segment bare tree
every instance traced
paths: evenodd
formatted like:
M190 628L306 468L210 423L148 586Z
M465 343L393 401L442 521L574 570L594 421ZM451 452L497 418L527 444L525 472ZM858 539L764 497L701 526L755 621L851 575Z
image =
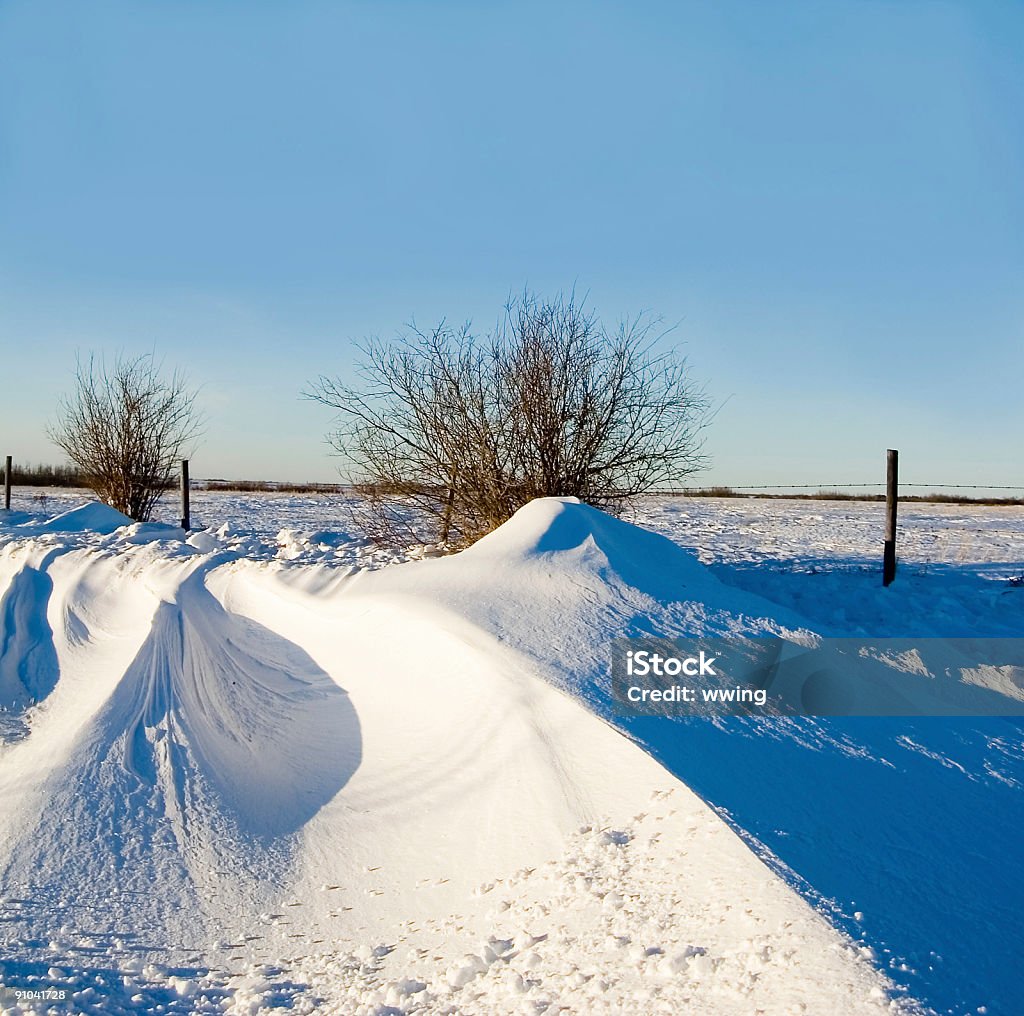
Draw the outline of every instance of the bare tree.
M167 377L150 354L127 360L119 355L111 368L91 354L87 360L77 359L74 392L59 402L57 423L47 430L50 438L80 470L85 483L101 500L139 522L149 519L162 493L170 486L178 461L201 431L201 421L195 407L196 391L190 388L183 373L176 370Z
M337 428L328 439L348 463L348 477L371 502L370 517L385 534L457 544L472 540L502 523L531 498L573 495L604 510L618 511L628 500L659 485L676 482L703 466L700 437L709 402L692 380L685 361L674 352L656 354L656 322L641 315L609 331L572 295L544 301L528 293L510 302L497 329L482 341L474 337L468 325L456 330L443 323L427 333L412 326L390 344L376 339L364 344L359 387L323 375L310 387L307 396L338 411Z

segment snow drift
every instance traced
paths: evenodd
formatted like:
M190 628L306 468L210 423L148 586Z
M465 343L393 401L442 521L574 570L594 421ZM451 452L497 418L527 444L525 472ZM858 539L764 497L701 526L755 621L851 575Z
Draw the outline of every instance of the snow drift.
M147 530L98 516L99 536L70 521L22 529L0 552L3 595L2 703L21 725L0 748L0 882L8 977L57 962L69 986L81 992L86 974L109 987L108 1010L123 990L96 970L114 970L138 997L127 1009L171 1003L159 969L133 965L136 957L177 965L182 1007L230 1005L243 1012L281 1001L325 1011L503 1012L560 1005L579 1012L678 1012L888 1011L895 987L860 949L785 885L709 807L651 757L666 755L666 727L626 729L642 747L610 725L605 642L622 634L811 634L802 618L721 583L699 562L667 540L567 499L526 505L510 522L460 555L349 575L325 567L269 566L223 551L216 539L184 541L170 526Z

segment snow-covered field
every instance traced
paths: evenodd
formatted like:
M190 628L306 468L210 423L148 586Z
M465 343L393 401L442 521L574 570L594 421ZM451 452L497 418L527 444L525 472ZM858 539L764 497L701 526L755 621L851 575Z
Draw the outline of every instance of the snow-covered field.
M192 536L162 525L130 526L98 506L46 521L83 501L76 493L18 491L12 516L0 522L0 802L0 1005L13 1006L11 986L64 990L65 1001L19 1003L21 1011L255 1012L279 1006L303 1013L716 1013L1024 1012L1018 967L1024 908L1024 736L1018 719L677 720L619 717L607 689L607 642L620 634L800 634L933 637L1021 636L1024 626L1024 509L902 506L898 582L880 589L881 505L849 502L651 498L622 523L575 503L536 501L500 530L457 557L388 553L357 539L340 496L194 493Z

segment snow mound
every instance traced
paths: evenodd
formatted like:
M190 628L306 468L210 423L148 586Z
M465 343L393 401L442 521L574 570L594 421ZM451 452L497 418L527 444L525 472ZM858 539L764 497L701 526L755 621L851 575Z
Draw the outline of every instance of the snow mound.
M549 560L558 555L564 567L566 555L574 556L605 575L613 573L628 584L657 598L683 600L687 588L710 579L710 574L695 557L665 537L620 520L574 498L540 498L520 508L511 519L463 552L461 559L494 561L505 567L524 562Z
M1024 654L1019 639L990 640L986 645L945 637L889 643L851 657L851 646L824 641L805 618L756 594L727 585L692 554L662 536L603 513L572 498L544 498L524 506L509 521L457 556L367 578L366 587L383 587L418 576L434 598L471 617L484 629L501 631L504 641L526 652L565 689L595 704L603 691L602 713L617 712L606 696L610 640L617 637L728 637L736 647L748 640L750 659L756 658L754 639L781 638L787 669L771 691L788 710L846 711L851 715L1018 715L1024 691ZM501 596L489 593L498 584Z
M134 520L100 501L92 501L57 515L47 521L33 526L34 531L41 533L84 533L88 532L109 535L124 526L131 526Z

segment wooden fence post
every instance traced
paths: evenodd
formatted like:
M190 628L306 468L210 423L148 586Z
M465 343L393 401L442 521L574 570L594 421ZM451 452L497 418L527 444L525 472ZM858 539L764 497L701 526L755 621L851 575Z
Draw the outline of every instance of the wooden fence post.
M4 482L4 509L10 511L11 501L12 471L12 455L7 455L5 459Z
M190 494L189 463L189 459L181 459L181 478L180 482L181 502L181 527L186 531L190 530Z
M893 582L896 572L896 541L898 494L898 450L888 449L887 455L886 526L883 559L883 586L888 586Z

